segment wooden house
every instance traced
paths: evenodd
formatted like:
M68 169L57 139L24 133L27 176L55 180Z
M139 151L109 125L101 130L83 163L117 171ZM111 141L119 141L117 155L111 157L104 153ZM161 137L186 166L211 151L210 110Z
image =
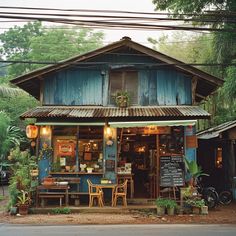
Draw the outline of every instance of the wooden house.
M213 186L219 191L228 190L232 188L234 189L234 197L236 200L236 120L230 121L197 133L198 141L199 146L197 152L197 158L199 163L202 167L204 171L210 175L204 179L206 185Z
M87 178L98 184L105 177L110 181L114 182L123 177L130 178L132 186L130 197L155 198L159 193L160 188L168 186L183 186L185 181L183 155L192 160L196 158L197 141L195 131L196 120L209 118L210 114L198 106L201 101L223 84L223 80L206 73L196 68L137 43L125 36L119 41L95 50L34 71L14 79L12 83L26 91L40 101L41 105L23 113L22 119L31 118L36 118L36 124L40 129L37 145L38 154L52 146L53 154L50 158L45 157L39 162L41 179L49 174L56 176L72 176L80 179L79 191L87 193ZM119 105L119 99L123 100L127 98L121 95L128 95L128 103Z

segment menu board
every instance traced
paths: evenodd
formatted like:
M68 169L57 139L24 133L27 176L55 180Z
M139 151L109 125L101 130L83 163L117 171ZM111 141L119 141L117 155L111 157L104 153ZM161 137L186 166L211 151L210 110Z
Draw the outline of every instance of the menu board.
M184 186L184 166L183 157L181 156L161 156L160 159L160 186L165 187Z

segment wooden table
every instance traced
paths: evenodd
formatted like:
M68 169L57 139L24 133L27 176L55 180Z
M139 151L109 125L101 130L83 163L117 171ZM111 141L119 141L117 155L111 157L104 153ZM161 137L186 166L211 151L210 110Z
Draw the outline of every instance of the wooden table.
M62 193L65 197L65 203L67 207L68 205L68 191L69 187L67 183L67 185L58 185L55 184L51 185L41 185L36 188L36 207L38 207L39 200L40 194L44 195L53 196L53 194L58 195L62 195ZM60 190L64 192L58 192L56 191L61 191ZM53 192L52 190L57 190ZM46 190L47 191L42 191L42 190Z
M95 187L99 190L107 189L111 189L112 193L112 207L114 203L114 196L115 190L117 186L117 184L93 184L94 186Z

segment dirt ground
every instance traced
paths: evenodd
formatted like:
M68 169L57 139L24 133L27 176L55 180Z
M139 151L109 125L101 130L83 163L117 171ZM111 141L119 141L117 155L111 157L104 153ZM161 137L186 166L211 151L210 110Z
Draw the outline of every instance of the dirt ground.
M130 211L127 213L120 214L102 213L82 213L63 215L53 215L49 214L45 215L41 214L30 214L26 216L11 216L3 210L0 210L0 223L23 224L46 225L50 225L69 224L73 225L80 224L236 224L236 203L232 203L227 206L219 206L214 210L209 211L209 215L182 215L168 216L158 217L155 213L148 211Z

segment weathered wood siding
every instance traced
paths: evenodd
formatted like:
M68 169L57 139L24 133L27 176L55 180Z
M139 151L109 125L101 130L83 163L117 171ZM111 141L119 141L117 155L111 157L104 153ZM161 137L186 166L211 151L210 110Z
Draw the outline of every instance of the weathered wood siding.
M44 105L101 105L105 106L109 105L110 98L109 89L109 72L114 69L119 71L126 70L138 71L138 90L137 88L138 104L136 100L135 105L140 105L144 106L153 105L191 105L192 101L191 78L176 70L172 67L163 67L161 68L155 65L162 62L148 56L131 50L126 56L124 51L117 54L112 54L102 55L91 60L90 63L98 61L97 68L71 68L56 73L45 78L44 89ZM151 69L146 68L149 64Z
M102 105L103 81L100 70L78 69L67 70L58 72L45 79L44 92L44 104L49 105Z
M164 69L162 70L155 70L147 71L143 70L139 72L139 104L142 105L191 105L192 100L191 89L191 79L187 77L178 71Z

